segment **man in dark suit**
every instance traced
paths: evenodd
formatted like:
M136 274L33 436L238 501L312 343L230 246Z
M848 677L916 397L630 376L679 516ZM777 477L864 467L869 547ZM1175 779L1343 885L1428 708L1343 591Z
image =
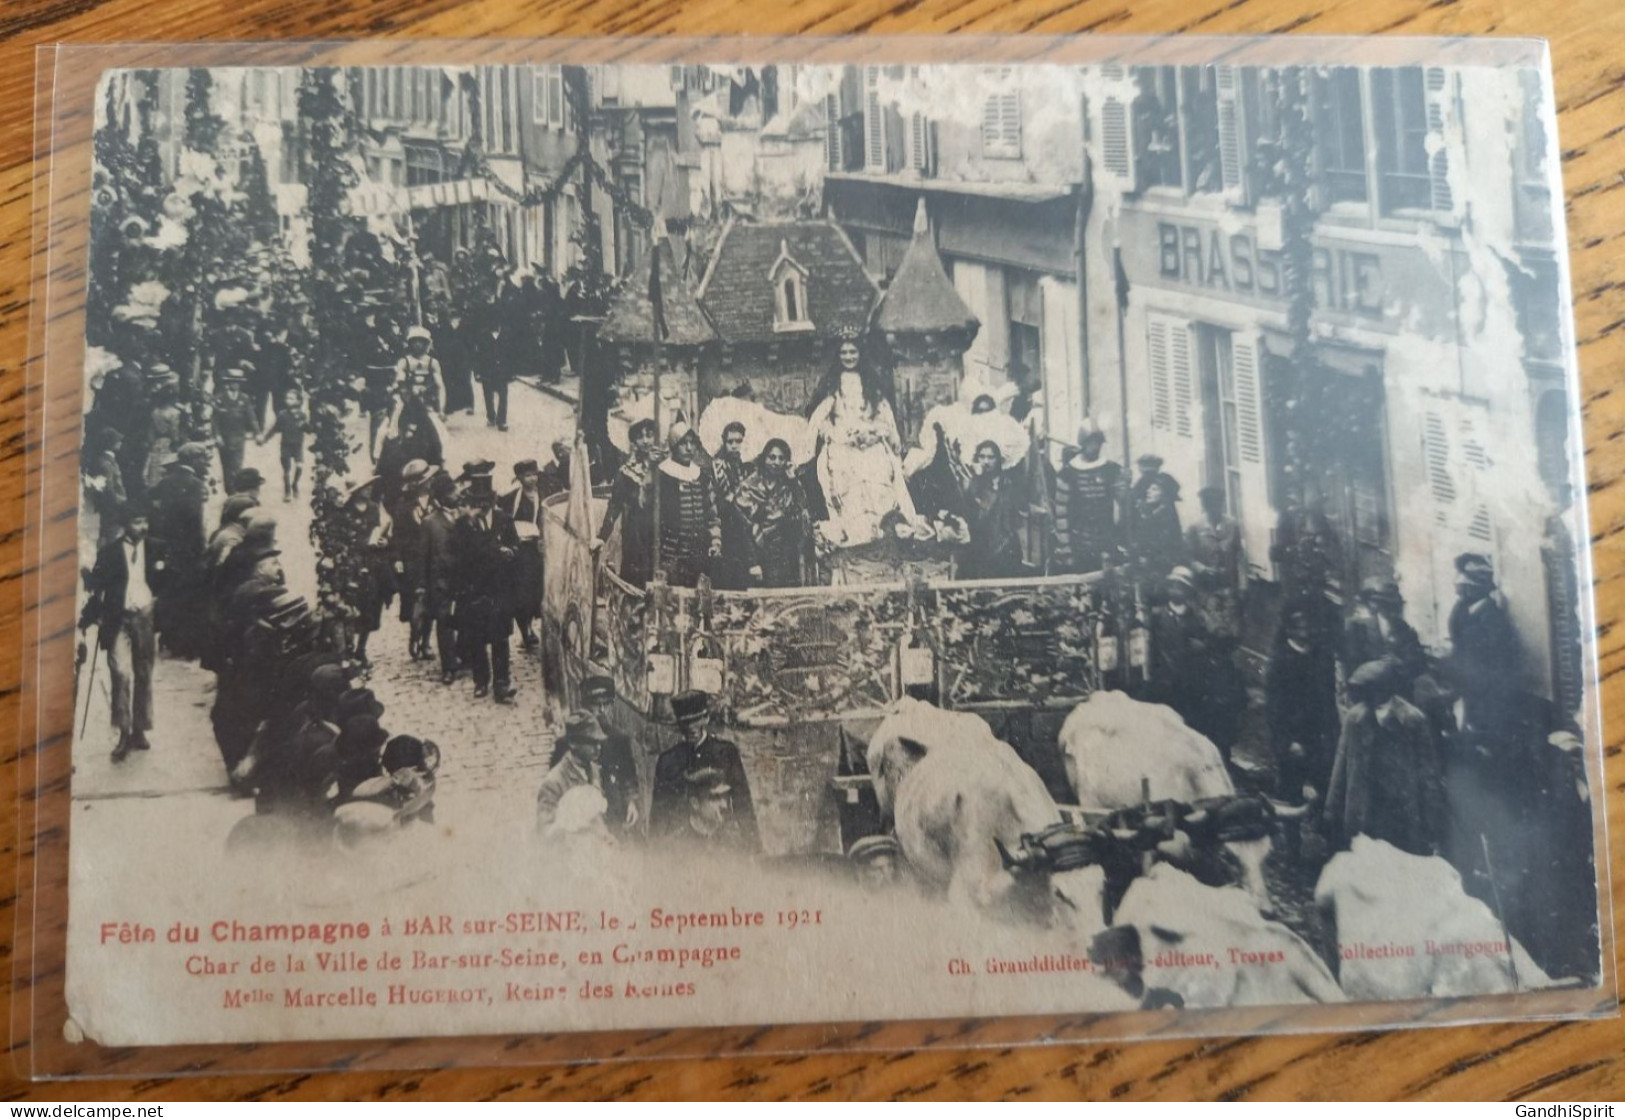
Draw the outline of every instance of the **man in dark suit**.
M454 535L457 524L455 505L457 484L450 474L438 473L430 481L431 507L422 520L422 552L424 576L424 612L434 625L436 646L442 669L441 683L449 685L456 679L458 668L458 647L454 612L457 590L457 569Z
M472 663L476 699L492 694L498 703L509 703L516 693L510 682L511 581L519 544L512 520L495 508L497 499L489 472L472 474L468 483L469 514L453 529L452 544L457 566L457 621Z
M622 807L617 811L613 801L608 822L613 831L636 828L642 818L636 766L630 738L613 727L615 689L613 679L607 676L590 676L582 682L582 695L586 710L594 717L604 736L599 760L605 772L624 794ZM555 744L549 763L550 767L559 765L570 749L566 738L561 737Z
M146 732L152 729L152 674L156 654L153 585L161 571L148 546L148 517L139 507L128 507L124 533L101 549L86 584L90 595L80 621L81 632L94 625L99 627L98 644L105 653L111 681L111 719L119 734L111 759L119 763L133 750L149 750Z
M519 541L519 549L514 568L512 608L525 650L535 649L539 643L533 624L540 617L544 575L542 543L542 497L539 487L540 471L536 460L526 459L516 464L513 471L519 486L502 496L497 507L513 521Z
M152 508L151 545L156 558L162 565L162 578L153 586L156 594L155 623L165 646L172 653L186 659L200 657L208 640L207 615L208 608L204 564L206 541L204 510L208 497L207 472L211 451L205 444L190 443L182 446L149 496Z
M689 775L715 769L728 789L730 819L737 825L742 850L759 853L761 845L748 781L737 745L709 734L711 698L705 693L691 690L673 696L672 706L682 739L659 756L654 776L650 836L665 839L681 835L689 819Z

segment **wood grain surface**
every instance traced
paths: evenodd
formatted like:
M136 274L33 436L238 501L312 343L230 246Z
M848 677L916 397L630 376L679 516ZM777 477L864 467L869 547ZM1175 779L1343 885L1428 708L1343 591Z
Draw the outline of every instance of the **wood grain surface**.
M1625 705L1625 436L1625 393L1614 393L1615 371L1625 358L1625 246L1614 225L1625 213L1625 6L1617 0L1579 0L1547 5L1518 0L1138 0L802 0L795 4L728 3L723 0L568 0L523 4L507 0L232 0L12 0L0 4L0 532L0 723L5 765L0 772L0 847L9 873L33 843L34 802L16 793L35 731L20 711L25 664L24 603L35 598L39 549L25 534L25 490L38 453L25 422L36 206L35 47L60 42L383 37L398 38L970 32L1493 35L1547 38L1554 62L1585 419L1605 713ZM244 1075L29 1084L25 997L12 1001L11 1066L0 1073L0 1099L269 1100L729 1097L733 1098L1507 1098L1583 1102L1625 1098L1625 1029L1618 1018L1578 1023L1536 1022L1411 1031L1097 1044L1010 1045L1037 1028L1009 1022L908 1025L855 1029L712 1032L699 1042L671 1032L626 1036L626 1050L654 1056L723 1048L743 1055L703 1060L614 1060L595 1064L285 1075ZM447 1051L410 1043L340 1045L274 1054L281 1064L447 1064ZM21 991L10 966L27 957L26 928L12 938L21 882L10 873L0 883L0 934L7 996ZM1606 721L1608 814L1625 822L1620 720ZM558 1039L486 1041L479 1049L525 1061L566 1052ZM1614 898L1621 896L1625 843L1616 827L1611 845ZM251 1047L191 1067L253 1064ZM53 910L39 915L48 927L64 920ZM832 1036L860 1049L836 1050Z

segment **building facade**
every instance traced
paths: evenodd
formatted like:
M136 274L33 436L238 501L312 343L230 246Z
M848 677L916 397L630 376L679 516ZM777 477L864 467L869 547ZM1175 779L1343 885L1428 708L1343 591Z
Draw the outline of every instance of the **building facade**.
M1526 684L1543 696L1562 691L1552 657L1555 605L1547 518L1564 514L1572 448L1552 211L1551 144L1540 132L1536 75L1475 69L1163 67L1104 67L1090 73L1090 155L1097 193L1085 229L1087 373L1070 407L1099 416L1124 459L1153 451L1185 488L1218 487L1243 528L1250 571L1267 585L1278 577L1270 555L1281 509L1319 500L1342 545L1333 591L1347 598L1364 578L1396 579L1425 643L1444 651L1459 553L1488 555L1524 643ZM1307 103L1308 183L1290 186L1282 117L1298 90ZM1289 259L1293 214L1307 215L1308 275L1296 276ZM1307 340L1295 346L1289 318L1298 284L1311 302Z
M1076 432L1074 398L1084 378L1079 269L1081 219L1087 204L1082 100L1077 70L1049 67L1000 68L900 67L846 67L826 95L826 211L847 230L873 275L889 282L911 240L917 204L923 197L941 258L961 298L981 326L964 360L969 391L1012 392L1014 380L1029 379L1043 390L1053 435Z

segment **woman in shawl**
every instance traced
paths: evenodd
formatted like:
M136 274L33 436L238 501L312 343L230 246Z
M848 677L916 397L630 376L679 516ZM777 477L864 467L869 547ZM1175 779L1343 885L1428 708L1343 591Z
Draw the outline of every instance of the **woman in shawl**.
M798 481L790 476L791 450L786 440L775 438L768 441L756 462L755 470L741 484L735 504L749 527L751 540L750 571L753 580L766 587L795 587L804 585L804 560L810 539L811 524L805 496Z
M1022 551L1016 528L1018 503L1015 488L1005 473L1002 450L994 440L985 440L976 447L973 466L967 469L954 460L961 479L964 511L970 538L959 558L958 577L965 580L1011 578L1021 574L1023 563Z

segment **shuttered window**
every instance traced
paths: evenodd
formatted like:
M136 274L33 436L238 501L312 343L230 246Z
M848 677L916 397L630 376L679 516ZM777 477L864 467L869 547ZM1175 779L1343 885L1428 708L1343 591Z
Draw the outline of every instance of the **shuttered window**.
M1429 410L1424 416L1423 439L1424 460L1429 484L1436 508L1435 522L1442 525L1448 523L1450 511L1457 499L1457 490L1450 468L1450 451L1447 430L1442 417L1437 411Z
M1021 139L1022 125L1020 91L1006 91L988 97L984 103L982 127L982 149L984 158L1019 159L1021 155Z
M1243 104L1243 92L1239 69L1231 66L1215 67L1217 95L1219 159L1224 190L1233 200L1244 204L1250 200L1247 122Z
M844 167L841 139L841 127L838 95L828 94L825 99L826 133L825 143L826 169L833 172L843 171Z
M1190 330L1186 326L1169 330L1169 356L1173 404L1173 421L1175 433L1184 438L1191 438L1195 435L1194 416L1196 397L1196 370Z
M1131 185L1133 177L1132 150L1127 103L1116 97L1108 97L1103 100L1101 115L1101 142L1102 160L1105 170L1111 175Z
M1455 204L1449 178L1449 160L1446 142L1446 132L1452 109L1452 92L1448 73L1443 68L1429 68L1425 75L1425 89L1428 131L1433 150L1429 164L1432 208L1439 212L1453 212Z
M866 71L866 82L864 108L865 162L867 170L882 173L886 171L885 115L882 109L878 88L879 67L868 67Z
M908 160L910 169L923 177L930 177L935 173L934 127L930 119L920 113L913 113L909 119L909 145Z

